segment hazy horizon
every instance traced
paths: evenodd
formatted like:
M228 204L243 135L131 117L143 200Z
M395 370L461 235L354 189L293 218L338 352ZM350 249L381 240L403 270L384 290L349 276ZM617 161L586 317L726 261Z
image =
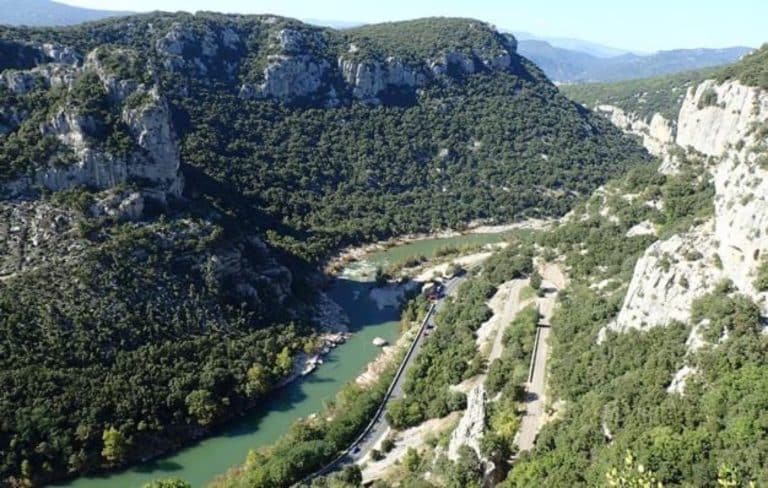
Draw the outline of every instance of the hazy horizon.
M764 32L763 19L768 18L768 3L740 0L730 2L727 9L708 7L695 0L629 2L622 4L606 0L596 0L576 3L565 0L551 0L544 2L531 2L491 0L481 2L461 0L426 0L422 2L393 0L379 5L342 0L319 2L308 0L263 0L255 2L243 0L90 0L55 0L69 5L99 9L144 12L157 10L193 12L203 10L231 13L269 13L302 19L314 19L325 21L371 23L401 20L431 16L473 17L492 23L499 29L528 32L543 37L574 38L629 51L642 52L687 48L719 48L733 46L760 47L768 38Z

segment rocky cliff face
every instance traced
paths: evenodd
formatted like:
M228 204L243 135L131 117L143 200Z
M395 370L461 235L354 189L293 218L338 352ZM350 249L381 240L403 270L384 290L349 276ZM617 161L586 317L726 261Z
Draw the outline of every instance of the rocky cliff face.
M32 161L35 169L3 183L0 189L6 196L19 196L39 188L57 191L83 186L102 190L133 181L139 181L154 198L164 201L166 195L180 196L184 184L179 171L180 161L178 143L173 129L169 107L157 86L131 78L121 78L104 66L98 50L90 53L82 64L82 57L71 49L49 44L38 46L39 51L44 53L46 62L27 70L7 70L0 73L0 86L20 97L49 92L52 106L47 108L48 116L39 126L39 137L53 136L72 152L69 164L50 165L43 161ZM77 84L94 73L102 84L113 110L119 112L119 119L126 127L134 147L116 154L98 141L92 135L100 132L104 123L99 114L86 113L69 100ZM0 105L1 125L6 133L16 131L31 114L29 110L19 109L18 104ZM55 93L69 93L58 103Z
M720 156L732 146L736 146L741 140L743 144L750 142L754 144L762 141L755 140L755 126L768 120L768 97L759 89L745 86L734 80L720 84L713 80L708 80L694 88L690 89L680 111L678 123L678 133L675 143L684 148L690 147L699 152L713 156Z
M653 114L649 122L633 113L629 113L618 107L610 105L600 105L596 107L596 111L606 117L617 127L630 134L640 137L645 148L652 154L658 157L664 157L675 140L676 124L672 121L668 120L658 113Z
M275 52L266 57L266 66L261 74L262 83L244 83L240 88L240 96L247 99L271 97L286 101L310 98L322 99L327 105L337 105L348 94L355 100L376 105L381 104L384 95L389 91L414 92L439 78L453 74L471 74L486 70L504 71L511 68L513 59L516 55L516 43L513 39L500 39L499 45L488 49L478 48L470 52L446 49L438 54L419 59L396 53L383 56L372 56L364 54L354 40L349 40L344 44L345 50L338 54L329 45L328 35L318 31L310 31L285 28L274 33L270 39L270 51Z
M630 328L643 328L667 324L673 320L688 321L693 300L712 291L720 281L729 280L738 292L751 297L768 313L766 294L757 290L754 285L757 269L768 251L768 237L764 234L768 224L768 169L765 164L765 153L767 146L768 96L758 89L731 82L719 84L713 81L707 81L697 87L690 89L681 109L678 121L677 145L707 156L710 162L709 171L715 187L714 218L688 232L656 243L647 250L636 266L621 312L610 328L620 331Z

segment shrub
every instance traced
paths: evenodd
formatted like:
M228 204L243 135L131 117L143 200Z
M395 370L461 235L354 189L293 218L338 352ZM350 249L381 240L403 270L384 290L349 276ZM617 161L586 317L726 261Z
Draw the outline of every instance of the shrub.
M718 96L716 92L713 88L707 88L702 94L699 99L697 106L699 110L703 109L707 107L716 105L718 102Z
M757 270L757 275L753 283L756 289L761 292L768 291L768 260L763 259L760 264Z

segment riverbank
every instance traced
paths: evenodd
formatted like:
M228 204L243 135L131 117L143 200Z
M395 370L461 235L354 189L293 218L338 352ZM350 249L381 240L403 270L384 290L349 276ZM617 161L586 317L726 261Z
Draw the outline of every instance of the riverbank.
M465 230L460 231L448 229L431 233L422 233L408 234L364 245L346 247L326 261L322 268L327 275L336 276L349 264L363 260L373 253L385 251L392 248L427 240L459 238L465 236L500 235L520 230L542 230L552 225L558 220L548 219L528 219L517 223L494 225L489 225L480 221L470 222Z
M120 471L81 477L63 484L70 488L139 488L154 479L177 477L197 486L204 487L239 461L244 460L248 451L271 445L291 430L298 419L305 419L325 408L345 386L355 382L384 352L372 344L374 337L381 337L395 345L400 335L399 308L392 306L381 307L369 294L373 286L369 277L363 278L344 275L334 279L324 291L326 296L317 307L326 309L315 320L320 326L318 332L320 351L327 346L329 353L322 357L323 364L305 377L297 377L266 397L254 408L215 429L208 430L199 440L180 449L178 445L166 450L171 452ZM363 256L362 259L396 262L412 254L411 247L405 249L393 248ZM436 250L455 245L455 238L418 241L419 252L432 256ZM333 347L324 342L325 334L338 332L341 323L351 336L347 336L346 343ZM479 235L474 242L500 242L501 236ZM377 365L369 382L381 377L381 368Z

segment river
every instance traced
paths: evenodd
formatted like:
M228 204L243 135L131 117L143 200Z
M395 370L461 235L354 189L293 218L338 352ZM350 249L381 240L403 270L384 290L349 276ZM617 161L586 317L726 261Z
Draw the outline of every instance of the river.
M231 422L210 437L173 454L118 472L102 476L82 477L58 486L74 488L137 488L154 479L176 477L190 482L193 487L202 487L232 467L243 462L249 450L270 444L283 435L296 420L322 410L326 401L333 399L342 386L355 379L376 356L380 350L371 343L374 337L382 337L393 343L398 337L399 311L392 307L379 308L365 293L370 287L369 276L361 276L361 271L380 265L394 264L414 255L434 256L435 251L443 247L498 242L504 239L503 234L470 234L454 237L419 240L372 253L364 261L352 264L335 283L329 294L348 314L353 335L345 344L336 348L324 358L324 364L312 374L275 392L270 400L241 418Z

